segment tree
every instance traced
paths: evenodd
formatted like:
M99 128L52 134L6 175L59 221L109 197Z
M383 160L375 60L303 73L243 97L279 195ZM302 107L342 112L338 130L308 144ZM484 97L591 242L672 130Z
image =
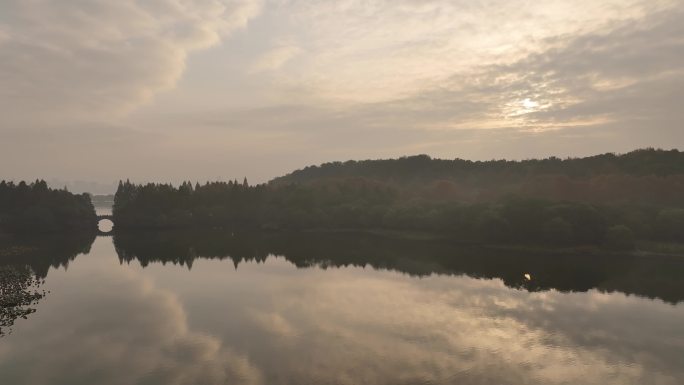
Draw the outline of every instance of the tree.
M23 181L16 185L12 182L0 182L0 232L16 233L21 232L62 232L78 230L97 231L97 218L89 194L73 194L67 191L49 188L46 182L41 179L29 184Z

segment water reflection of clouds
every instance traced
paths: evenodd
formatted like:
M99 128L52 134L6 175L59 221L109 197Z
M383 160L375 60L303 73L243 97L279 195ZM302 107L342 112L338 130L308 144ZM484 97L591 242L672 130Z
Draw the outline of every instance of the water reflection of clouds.
M684 319L684 307L617 294L587 293L566 294L557 292L533 293L509 289L497 280L486 281L467 278L434 277L415 279L392 273L369 273L352 269L321 272L294 277L281 284L274 303L282 319L307 320L298 325L305 338L292 348L291 354L282 354L279 368L295 377L313 378L340 383L396 383L424 381L438 383L494 383L499 384L546 383L602 384L613 383L678 384L677 377L684 378L682 328L676 320ZM301 295L300 285L316 288ZM269 328L268 333L279 334L278 328ZM300 295L289 295L288 286Z
M61 282L38 315L50 315L24 324L20 339L9 339L10 345L0 346L0 382L16 384L91 383L211 384L238 383L299 384L306 383L369 384L432 383L487 384L678 384L684 376L684 334L678 320L684 319L684 307L642 298L595 292L569 294L552 291L535 293L507 288L500 280L481 280L463 277L433 276L418 279L392 272L358 268L338 269L297 269L282 260L270 258L265 264L244 263L237 272L227 261L197 261L190 272L176 266L153 265L143 270L134 265L88 267L80 260L65 273L49 276Z
M182 305L175 296L154 286L151 281L127 268L114 274L93 270L85 272L88 276L79 277L79 286L61 287L49 309L42 309L51 315L27 326L15 343L0 348L0 382L16 384L166 384L261 384L260 372L243 356L234 352L215 337L189 329ZM83 292L82 283L87 284L88 292Z

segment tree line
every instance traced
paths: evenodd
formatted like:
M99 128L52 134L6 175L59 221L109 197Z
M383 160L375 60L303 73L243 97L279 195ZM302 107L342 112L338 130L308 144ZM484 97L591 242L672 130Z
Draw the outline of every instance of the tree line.
M460 159L433 159L427 155L406 156L395 159L333 162L310 166L275 179L275 181L296 181L300 182L327 177L352 176L360 176L388 180L393 179L401 181L485 176L489 178L507 175L519 177L532 174L563 175L571 177L588 177L609 174L618 174L636 176L645 176L652 175L663 176L684 174L684 153L676 149L668 150L645 148L622 154L608 153L580 158L564 158L552 157L541 159L476 161Z
M636 240L684 241L684 159L679 151L640 150L622 156L608 155L581 159L510 162L506 161L478 162L436 160L423 156L387 161L371 161L334 164L297 172L262 185L249 185L246 180L197 184L186 182L177 187L169 184L135 184L128 181L119 183L113 212L117 229L217 227L241 229L384 229L434 232L461 241L516 243L540 243L565 246L576 245L600 245L618 249L632 249ZM544 180L569 179L571 184L590 183L607 198L597 200L581 188L582 194L571 194L567 184L560 183L550 190L566 192L562 196L524 184L531 180ZM470 188L472 181L481 181L477 188L485 190L475 199L464 199L462 194L436 193L434 186L447 183L462 192ZM637 192L625 192L625 179L642 178ZM450 167L455 167L449 180L433 180L435 175L443 179ZM613 192L616 198L608 199Z
M44 180L37 180L31 183L21 182L17 183L2 180L0 184L0 233L48 233L70 231L95 231L97 224L97 218L88 194L74 194L64 189L63 190L50 188Z

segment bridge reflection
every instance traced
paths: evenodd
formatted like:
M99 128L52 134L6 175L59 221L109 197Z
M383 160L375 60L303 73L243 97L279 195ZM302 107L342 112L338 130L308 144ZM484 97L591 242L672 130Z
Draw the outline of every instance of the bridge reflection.
M97 215L98 224L97 235L100 236L111 236L113 235L114 225L114 219L113 215L107 214L103 215ZM101 227L102 221L106 221L107 220L111 222L111 227L107 230L108 229L103 230L102 225Z

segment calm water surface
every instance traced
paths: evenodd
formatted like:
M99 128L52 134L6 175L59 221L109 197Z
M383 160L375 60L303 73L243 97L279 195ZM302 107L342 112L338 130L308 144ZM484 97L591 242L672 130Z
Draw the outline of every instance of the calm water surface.
M495 255L440 247L423 242L403 242L348 235L344 240L321 236L268 240L225 233L210 237L182 234L153 236L97 237L88 253L32 258L30 264L46 281L40 289L50 291L35 306L37 312L15 322L10 333L0 339L0 384L444 384L684 384L684 292L679 283L684 275L684 261L677 259L655 262L629 258L601 261L557 256Z

